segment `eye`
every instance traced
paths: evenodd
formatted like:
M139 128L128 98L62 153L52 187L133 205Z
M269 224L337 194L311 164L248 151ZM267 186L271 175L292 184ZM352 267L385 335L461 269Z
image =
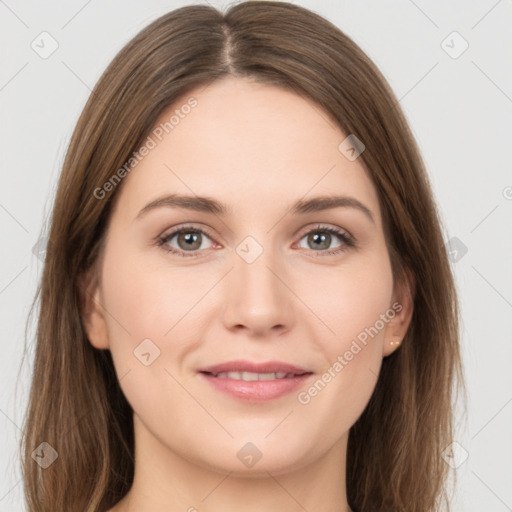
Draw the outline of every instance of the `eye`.
M319 252L320 256L337 254L346 251L347 249L355 246L355 241L347 232L342 229L319 225L315 228L307 232L302 236L301 240L306 239L306 243L313 247L315 252ZM332 250L328 250L333 240L333 234L334 236L334 241L338 240L340 243Z
M211 239L206 230L188 226L184 226L158 239L158 245L168 252L174 253L184 257L194 257L199 255L198 251L208 248L204 246L205 239ZM173 238L176 238L177 247L172 244Z
M209 248L203 243L207 240L213 241L207 230L191 226L184 226L175 230L170 233L158 238L157 245L161 247L166 251L182 257L193 257L200 256L200 251ZM319 253L314 256L322 256L339 254L356 245L352 236L342 229L328 226L319 225L314 228L304 233L300 240L306 239L306 243L312 247L314 252ZM328 250L331 246L332 242L338 240L338 245L332 250Z

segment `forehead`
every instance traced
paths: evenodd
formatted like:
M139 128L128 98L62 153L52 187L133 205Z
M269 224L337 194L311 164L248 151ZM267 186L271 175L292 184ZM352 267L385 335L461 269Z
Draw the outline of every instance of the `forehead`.
M359 158L351 162L338 148L347 136L317 104L284 88L257 83L247 78L229 78L201 86L182 97L162 113L149 135L152 148L129 174L122 193L129 208L142 208L145 203L165 193L179 193L214 197L242 212L244 206L253 210L255 205L271 209L273 205L282 207L306 196L333 194L345 194L353 196L364 202L375 212L376 220L380 221L376 191Z

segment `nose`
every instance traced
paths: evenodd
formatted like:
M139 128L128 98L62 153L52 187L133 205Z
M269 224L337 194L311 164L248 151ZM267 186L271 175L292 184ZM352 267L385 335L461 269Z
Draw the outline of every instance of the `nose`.
M263 337L279 335L291 329L294 320L293 309L293 294L287 285L286 273L283 265L279 263L270 250L264 250L256 260L250 263L235 253L233 262L234 267L227 277L225 284L226 307L223 312L223 320L226 328L232 331L247 331L246 335L254 337Z

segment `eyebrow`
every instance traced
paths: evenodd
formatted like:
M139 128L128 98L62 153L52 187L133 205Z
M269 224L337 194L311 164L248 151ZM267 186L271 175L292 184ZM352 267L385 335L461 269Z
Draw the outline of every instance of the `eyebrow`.
M151 202L141 209L135 218L139 218L150 211L161 207L180 208L201 212L210 213L217 215L227 215L233 212L227 205L209 197L172 194L157 199ZM293 204L289 210L293 214L304 214L323 211L335 208L353 208L360 211L373 223L375 223L374 215L368 207L355 198L347 196L320 196L305 200L300 200Z

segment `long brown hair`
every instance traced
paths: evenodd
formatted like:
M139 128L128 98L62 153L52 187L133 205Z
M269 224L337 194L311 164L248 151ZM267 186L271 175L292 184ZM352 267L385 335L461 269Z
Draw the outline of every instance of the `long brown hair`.
M306 8L284 2L255 1L236 4L225 13L204 5L185 6L163 15L140 32L116 56L97 83L77 123L66 154L52 212L44 270L33 306L40 301L33 375L21 449L26 501L30 512L106 511L124 496L132 483L134 472L134 435L131 409L120 388L109 350L96 350L87 340L81 317L80 277L96 264L114 201L123 182L98 200L97 189L107 182L143 143L163 111L194 88L228 75L253 78L262 83L284 87L313 101L331 117L345 134L355 134L367 147L360 157L378 192L395 283L409 274L414 285L414 313L402 347L384 359L376 388L364 412L350 431L347 458L347 494L350 507L360 512L392 511L423 512L438 510L442 503L448 505L447 480L449 466L442 458L442 450L453 441L453 418L454 380L464 389L459 345L458 310L453 277L444 246L440 220L420 152L394 94L378 69L360 48L333 24ZM60 455L54 463L44 470L30 454L44 441Z

